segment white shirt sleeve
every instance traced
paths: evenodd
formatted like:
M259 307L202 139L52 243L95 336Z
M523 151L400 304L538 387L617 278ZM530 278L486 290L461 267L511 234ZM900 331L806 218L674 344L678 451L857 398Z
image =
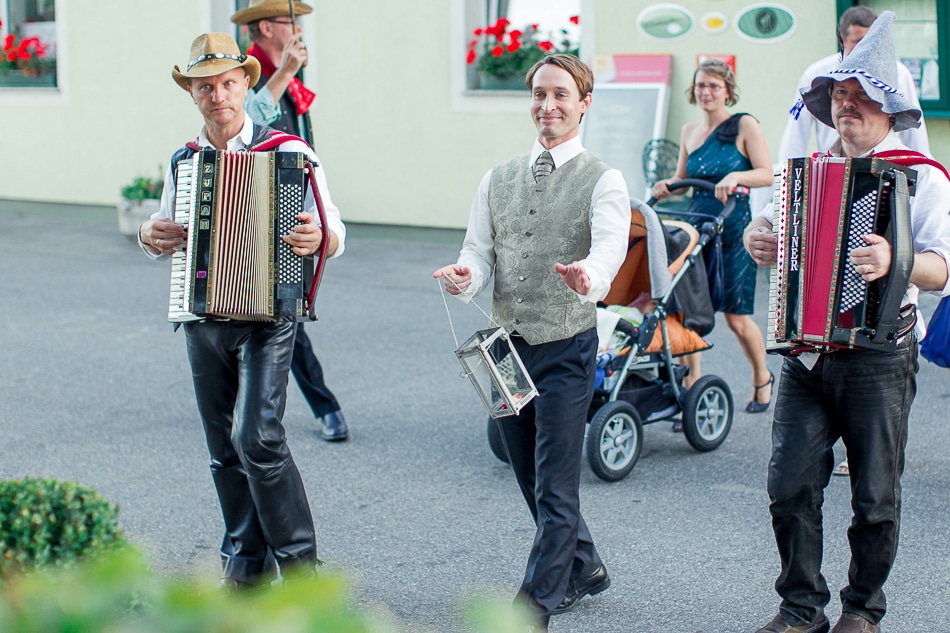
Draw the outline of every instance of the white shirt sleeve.
M491 217L488 199L492 171L490 169L484 176L478 187L471 209L466 233L457 263L470 269L472 277L470 285L466 292L456 296L461 300L467 302L484 290L492 275L495 263L494 242L495 232Z
M337 250L331 258L336 258L343 254L345 247L346 228L342 221L340 212L332 200L325 172L320 161L309 146L299 141L290 141L280 145L279 150L284 151L305 152L316 164L314 172L317 185L327 223L327 228L337 236L339 243ZM306 190L305 210L319 220L316 203L308 180Z
M626 257L631 217L630 199L624 178L619 170L611 169L604 173L597 182L592 193L591 206L591 245L589 255L580 262L590 279L592 289L585 295L578 295L581 301L594 302L602 300L610 290L610 285Z
M918 165L913 167L918 171L918 179L916 193L912 199L910 212L914 238L914 251L918 253L927 252L934 252L942 257L950 270L950 180L934 166ZM950 278L942 291L935 293L941 296L950 295Z
M171 165L166 172L159 210L150 216L150 220L169 220L174 218L176 190L175 176L173 175ZM137 241L140 248L148 257L154 260L160 260L169 258L170 256L160 253L157 254L147 249L141 240L141 233L137 230Z

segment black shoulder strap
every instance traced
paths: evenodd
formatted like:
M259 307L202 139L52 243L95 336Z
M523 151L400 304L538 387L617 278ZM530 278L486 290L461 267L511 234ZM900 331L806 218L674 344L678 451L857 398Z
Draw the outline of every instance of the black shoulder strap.
M733 115L728 119L719 125L716 131L717 140L725 144L735 144L738 136L741 117L748 115L748 113L738 113Z

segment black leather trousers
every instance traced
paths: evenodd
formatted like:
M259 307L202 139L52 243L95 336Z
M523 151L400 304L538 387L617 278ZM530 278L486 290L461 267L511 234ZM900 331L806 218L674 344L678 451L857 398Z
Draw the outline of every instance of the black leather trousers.
M848 584L839 592L844 610L878 623L887 609L883 587L896 557L900 527L901 485L910 408L916 394L917 344L912 334L896 352L842 351L822 355L811 372L797 359L785 359L775 409L772 434L773 450L768 473L768 487L773 528L782 565L775 587L782 599L780 610L790 625L816 620L831 598L821 570L823 543L822 510L824 488L828 485L834 465L833 447L839 436L845 444L850 472L852 521L847 533L851 551Z
M281 568L291 565L312 565L316 563L315 530L304 486L288 447L282 423L296 324L290 321L266 324L230 321L211 321L184 325L199 412L204 428L211 461L210 465L224 520L226 534L223 548L224 577L253 584L263 572L265 560L269 551Z

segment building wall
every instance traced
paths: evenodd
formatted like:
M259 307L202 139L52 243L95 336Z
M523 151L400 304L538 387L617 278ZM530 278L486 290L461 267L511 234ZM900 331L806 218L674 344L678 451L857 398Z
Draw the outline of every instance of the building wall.
M385 2L311 2L315 12L302 20L313 61L306 71L306 82L318 92L313 114L316 150L327 171L334 198L348 221L436 227L464 227L475 188L486 170L503 159L528 150L534 136L526 98L464 94L459 81L467 37L464 0L406 4ZM122 185L138 175L159 175L172 152L195 134L202 121L190 98L169 78L172 65L185 63L189 45L198 32L229 29L230 0L165 0L147 5L119 0L60 0L56 8L63 27L61 89L51 97L33 92L0 91L0 131L5 151L0 153L0 199L113 205ZM731 27L717 36L699 30L677 42L650 40L639 33L635 20L645 3L626 0L583 0L584 54L669 53L674 56L673 92L666 137L678 140L681 124L700 115L684 98L698 53L735 53L742 97L734 110L750 112L761 121L774 157L798 75L811 61L834 51L835 6L827 0L806 0L788 4L800 21L793 36L772 45L742 40ZM713 9L732 18L750 0L678 0L698 17ZM946 120L927 120L936 158L950 164L950 126Z

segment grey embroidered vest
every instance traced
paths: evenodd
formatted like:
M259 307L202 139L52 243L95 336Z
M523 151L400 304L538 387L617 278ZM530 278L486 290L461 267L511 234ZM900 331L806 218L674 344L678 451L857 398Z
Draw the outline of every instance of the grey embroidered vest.
M519 156L494 168L490 177L489 204L495 232L494 249L496 258L492 310L494 319L510 332L517 332L531 345L566 339L596 326L596 311L593 303L579 301L577 296L561 279L553 266L558 262L567 264L588 256L591 243L590 208L593 187L609 166L585 151L535 183L528 155Z

